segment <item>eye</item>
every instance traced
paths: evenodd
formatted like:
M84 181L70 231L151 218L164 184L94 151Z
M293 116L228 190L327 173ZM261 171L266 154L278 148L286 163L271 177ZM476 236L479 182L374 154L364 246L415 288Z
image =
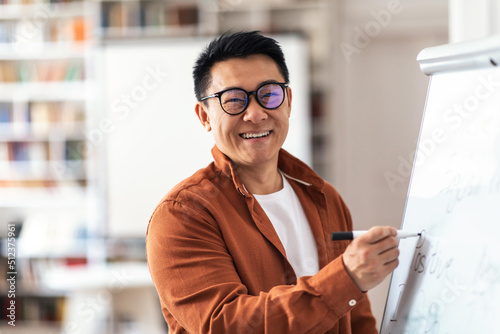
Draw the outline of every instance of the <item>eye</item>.
M274 84L270 84L262 87L258 92L258 100L262 103L264 107L273 108L282 103L283 95L283 91L281 86Z
M223 93L221 97L222 104L233 103L239 104L243 103L243 105L246 101L246 94L243 90L233 89L235 90L230 90Z
M236 103L240 104L241 103L245 103L245 99L239 98L233 98L235 97L224 100L223 101L224 104L231 103Z
M262 87L258 90L258 95L262 97L266 97L277 96L282 94L282 90L281 86L274 84L269 84Z
M266 92L262 94L259 95L263 98L269 98L273 96L275 96L279 95L275 92L269 91L271 92Z

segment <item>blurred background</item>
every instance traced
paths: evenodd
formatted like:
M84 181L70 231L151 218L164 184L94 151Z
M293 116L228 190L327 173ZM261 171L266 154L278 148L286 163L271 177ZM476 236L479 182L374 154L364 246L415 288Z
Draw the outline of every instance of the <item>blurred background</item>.
M293 97L291 127L285 147L310 165L337 188L350 208L356 229L367 229L375 225L401 226L429 78L421 73L415 57L425 47L480 38L500 33L500 0L182 0L0 0L0 235L2 239L0 273L0 333L167 333L157 296L148 273L145 254L145 235L149 216L168 188L210 162L211 135L204 132L195 115L191 70L196 55L212 37L227 30L259 30L281 42L290 69ZM383 317L389 279L370 292L373 310L379 324Z

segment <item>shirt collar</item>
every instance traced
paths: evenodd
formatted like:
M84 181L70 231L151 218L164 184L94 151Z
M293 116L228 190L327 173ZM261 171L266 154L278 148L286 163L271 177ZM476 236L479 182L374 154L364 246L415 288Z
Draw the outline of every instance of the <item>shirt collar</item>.
M309 186L313 186L321 190L324 185L324 180L318 175L306 164L289 153L285 149L280 149L278 161L278 167L285 175L288 178ZM226 176L232 179L237 189L243 194L248 194L237 173L237 166L234 165L231 160L214 145L212 149L212 153L216 167L222 171Z

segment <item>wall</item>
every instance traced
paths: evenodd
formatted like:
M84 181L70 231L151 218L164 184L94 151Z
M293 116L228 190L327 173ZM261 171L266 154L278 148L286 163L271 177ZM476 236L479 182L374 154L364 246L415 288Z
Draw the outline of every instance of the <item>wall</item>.
M450 19L449 23L450 33L450 42L454 43L469 40L478 39L496 34L500 34L500 0L449 0L450 10Z
M205 38L164 40L160 43L151 42L139 43L109 43L101 48L101 62L105 116L96 122L99 126L91 129L88 138L96 148L106 138L107 177L108 235L114 237L144 237L149 219L156 206L170 188L199 169L208 165L212 160L213 135L204 130L194 112L195 100L191 73L193 64L200 51L210 40ZM309 101L307 64L308 60L303 38L293 35L275 37L281 42L290 71L290 78L293 95L289 135L283 147L307 163L311 163L310 138L310 122L307 111Z

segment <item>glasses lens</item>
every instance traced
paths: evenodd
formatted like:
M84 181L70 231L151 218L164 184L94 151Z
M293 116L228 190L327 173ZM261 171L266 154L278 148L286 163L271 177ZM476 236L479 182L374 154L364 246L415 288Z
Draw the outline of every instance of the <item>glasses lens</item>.
M284 99L284 90L281 85L275 84L268 84L261 87L257 92L257 97L260 103L264 108L271 109L275 109L279 107L283 103Z
M247 102L247 95L245 91L238 89L232 89L223 93L220 98L222 107L227 113L232 114L237 114L244 110L246 106Z

